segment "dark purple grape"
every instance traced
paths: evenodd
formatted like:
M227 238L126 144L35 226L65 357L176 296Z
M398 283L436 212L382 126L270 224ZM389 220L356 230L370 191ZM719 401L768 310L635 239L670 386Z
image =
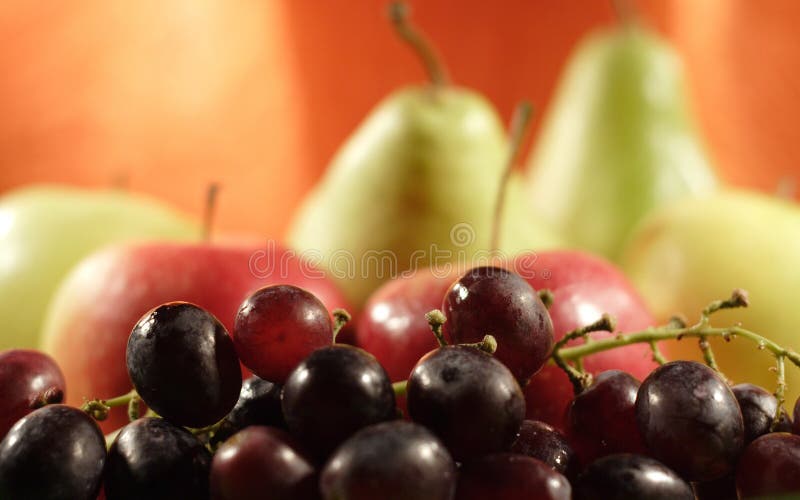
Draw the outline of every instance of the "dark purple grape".
M743 417L745 440L745 444L748 444L760 436L770 432L770 428L777 408L777 400L773 395L761 387L751 384L745 383L736 385L731 388L739 404Z
M655 500L694 500L694 495L691 486L673 471L657 460L641 455L623 453L605 456L589 465L574 483L574 500L638 500L642 499Z
M314 350L333 343L333 327L329 312L321 301L308 291L291 285L274 285L258 289L242 303L236 315L233 336L236 349L244 365L261 378L283 384L291 371Z
M212 314L193 304L182 302L172 302L160 306L146 313L133 328L127 344L126 359L129 375L142 400L159 415L178 425L193 427L202 427L214 424L230 412L237 400L241 386L241 371L233 344L224 327Z
M521 425L517 439L510 448L510 452L536 458L546 463L558 472L568 477L572 477L577 471L578 466L577 459L572 448L565 437L555 428L541 421L524 420Z
M507 451L516 438L525 414L525 401L518 383L507 367L490 355L475 348L464 346L450 346L437 349L423 357L413 369L407 384L407 407L411 419L431 429L444 443L458 462L495 452Z
M659 367L646 378L639 390L636 403L636 414L638 426L650 455L659 460L690 481L706 481L715 479L731 472L744 445L744 427L742 415L733 392L718 374L705 365L690 361L674 361Z
M736 486L741 498L796 498L800 497L800 436L788 433L770 433L758 438L748 445L741 457L737 466L736 475Z
M296 367L287 380L282 393L282 409L289 430L302 444L319 458L325 458L338 446L350 436L363 427L396 418L395 398L391 382L385 371L374 357L362 349L345 345L334 345L316 350Z
M255 375L250 377L243 382L238 401L232 410L225 418L214 436L214 442L224 441L237 432L251 425L258 425L282 428L286 428L281 406L281 386L262 379Z
M796 402L793 410L793 414L792 433L800 435L800 398L798 398Z
M738 500L739 498L736 489L734 476L732 475L726 475L720 478L709 481L692 484L696 500Z
M218 448L211 464L210 485L213 500L314 500L319 498L316 472L311 460L304 453L296 442L284 430L257 425L248 427L236 434Z
M514 500L568 500L572 497L570 484L564 476L553 470L551 466L532 457L510 453L499 453L484 456L464 464L460 470L455 500L486 500L491 499Z
M86 413L75 408L58 405L49 405L34 411L17 422L0 443L0 498L12 500L21 499L48 500L52 499L95 500L100 488L106 454L105 440L95 421Z
M209 498L208 480L211 458L210 454L199 440L185 429L160 418L145 417L132 422L121 429L109 450L104 480L104 489L107 500L161 499L170 500L181 498L200 500Z
M0 352L0 439L2 439L15 422L34 410L47 404L59 403L63 401L65 392L65 385L63 375L54 360L46 354L34 350L15 349Z
M792 420L784 408L782 408L780 418L777 424L771 432L787 432L792 433L793 431L794 424Z
M325 500L371 500L379 498L385 500L451 500L455 491L457 474L455 463L444 446L433 434L423 427L413 423L402 421L392 421L371 426L361 430L342 444L331 457L322 473L320 485Z
M640 382L628 373L617 370L608 370L597 375L592 384L573 399L568 408L566 419L566 432L582 464L586 465L605 455L620 453L632 453L645 454L645 449L636 422L635 404Z
M495 356L508 367L519 381L526 381L542 367L550 355L553 345L553 326L546 308L535 291L522 277L505 269L494 267L478 267L469 271L451 286L444 298L442 309L447 319L445 330L454 343L472 343L481 341L485 335L490 334L496 338L498 346Z

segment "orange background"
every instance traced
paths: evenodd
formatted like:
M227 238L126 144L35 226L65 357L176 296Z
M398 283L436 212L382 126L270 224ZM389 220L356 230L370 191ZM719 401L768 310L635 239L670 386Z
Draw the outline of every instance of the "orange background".
M3 0L0 8L0 192L29 182L52 181L104 186L122 178L131 187L168 199L190 212L200 213L205 185L214 180L223 183L217 220L222 230L280 236L302 196L320 175L331 155L374 104L394 88L424 78L417 60L394 36L386 20L383 0L271 0L232 2L228 0L99 0L38 2ZM718 167L728 180L772 191L780 179L797 174L800 157L800 33L800 2L789 0L641 0L635 3L643 18L675 43L686 63L695 108ZM415 21L435 40L456 81L489 95L506 120L515 102L523 97L545 106L571 48L589 29L615 21L610 4L603 0L510 0L491 3L479 0L430 0L413 2Z

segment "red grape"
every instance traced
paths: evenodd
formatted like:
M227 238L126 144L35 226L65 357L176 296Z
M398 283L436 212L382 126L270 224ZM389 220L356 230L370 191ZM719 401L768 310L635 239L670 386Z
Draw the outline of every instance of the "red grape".
M733 393L725 381L714 371L705 365L691 361L674 361L657 368L643 382L638 392L636 403L636 416L639 429L650 454L690 481L708 481L724 476L732 471L744 444L744 425L741 411Z
M546 308L533 288L519 275L499 267L478 267L469 271L452 285L445 296L442 307L446 317L445 331L454 343L472 343L481 341L485 335L492 334L499 343L495 357L505 364L519 381L525 382L542 367L550 355L553 344L553 326Z
M65 394L65 384L63 376L55 361L46 354L31 350L16 349L0 352L0 440L4 436L14 423L35 409L46 404L58 403L62 402Z
M515 500L571 500L571 487L566 478L554 470L547 464L531 457L509 453L499 453L482 457L464 464L460 470L457 491L455 500L481 500L492 499Z
M442 440L456 460L461 461L489 453L507 450L516 438L525 413L525 405L521 390L516 380L506 366L490 355L475 348L464 346L449 346L436 349L421 359L412 372L407 385L407 402L409 414L412 420L428 427Z
M315 349L332 344L333 340L333 327L329 312L321 301L308 291L291 285L274 285L259 289L247 298L241 305L236 315L233 333L233 339L238 354L244 365L261 378L276 383L283 384L291 371Z
M567 439L558 430L547 424L539 421L524 420L520 428L519 435L509 450L514 453L529 456L545 462L558 472L568 477L572 477L577 471L578 466L575 454Z
M626 452L644 454L645 450L637 425L635 413L635 404L640 382L627 373L617 370L609 370L598 375L589 387L575 397L568 410L566 424L568 436L582 464L586 465L605 455Z
M638 500L642 499L655 500L694 500L694 495L691 486L665 465L650 457L632 454L616 454L603 457L589 465L574 483L574 500Z
M318 498L317 475L312 462L286 432L279 429L262 426L250 426L239 432L218 448L211 465L210 486L213 500L269 500L314 500Z
M737 489L742 498L758 497L763 498L798 498L800 494L800 436L788 433L771 433L758 438L747 446L739 461L736 471L736 483Z

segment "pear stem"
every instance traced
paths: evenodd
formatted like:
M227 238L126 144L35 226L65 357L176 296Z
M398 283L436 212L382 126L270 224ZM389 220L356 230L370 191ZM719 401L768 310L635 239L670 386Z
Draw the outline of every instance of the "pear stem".
M508 184L511 175L515 167L522 148L531 119L533 113L532 106L529 101L522 101L515 108L511 122L509 135L510 145L509 156L502 175L495 206L490 244L491 251L496 254L499 250L499 245L500 229Z
M629 27L635 23L638 17L637 10L633 4L633 0L611 0L612 6L619 23L624 27Z
M202 235L201 237L202 241L206 242L210 241L213 219L216 212L216 207L218 194L220 187L219 183L214 182L209 185L206 194L206 200L203 217Z
M398 1L390 4L389 9L389 16L394 26L396 33L412 47L422 61L431 82L436 89L449 84L450 80L447 71L436 52L431 43L409 22L410 10L409 6L404 2Z

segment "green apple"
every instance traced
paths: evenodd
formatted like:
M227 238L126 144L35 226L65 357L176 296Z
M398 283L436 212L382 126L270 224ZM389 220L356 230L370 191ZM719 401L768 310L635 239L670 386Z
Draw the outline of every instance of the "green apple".
M406 270L457 261L471 261L478 253L488 257L495 202L510 151L503 125L491 104L478 93L447 84L426 46L423 57L429 64L432 84L400 89L384 99L369 115L336 154L321 181L305 200L291 226L288 236L289 245L304 251L317 252L318 262L341 280L341 285L349 300L358 307L381 283ZM504 251L538 249L557 245L559 240L530 213L519 179L512 179L506 199L499 248ZM402 12L393 9L401 34L408 35ZM419 35L408 36L419 44Z
M661 204L686 196L710 191L717 183L689 109L681 61L669 44L645 28L630 24L596 33L581 42L570 60L545 117L540 135L529 162L530 195L538 213L554 225L572 245L615 259L630 231L645 214Z
M0 349L37 347L42 321L47 306L57 286L73 265L93 251L109 243L138 239L165 239L186 240L199 238L200 228L195 222L165 205L149 198L116 190L91 190L58 186L39 185L10 191L0 198L0 315L4 322L0 340Z
M676 202L647 217L633 235L623 255L622 266L646 299L652 310L662 322L675 313L682 313L690 320L697 320L702 309L712 300L727 298L734 288L742 288L749 292L751 303L750 308L721 311L712 316L712 323L721 326L742 322L742 326L767 337L786 347L800 350L800 310L796 304L800 293L800 207L792 202L753 192L730 190L705 198ZM767 369L774 364L774 359L747 340L737 339L729 343L714 342L715 354L724 373L735 382L751 382L773 389L776 376ZM789 364L786 369L791 405L800 393L800 369ZM700 360L696 341L685 340L677 343L671 352Z

